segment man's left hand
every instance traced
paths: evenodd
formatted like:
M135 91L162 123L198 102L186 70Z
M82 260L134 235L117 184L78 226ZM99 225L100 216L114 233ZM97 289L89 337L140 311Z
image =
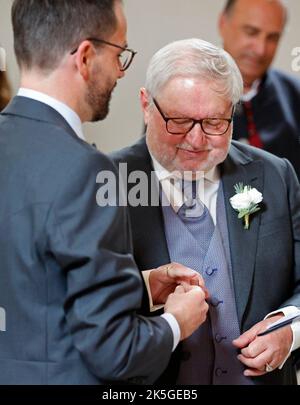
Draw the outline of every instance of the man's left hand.
M278 368L283 362L289 353L293 339L293 333L290 326L287 326L278 330L263 336L257 336L257 334L265 330L267 326L281 318L284 314L280 313L268 318L256 324L237 339L232 342L237 348L241 349L241 354L238 355L238 359L247 367L243 374L250 377L261 376Z
M201 275L195 271L185 266L174 262L169 264L161 266L151 271L149 277L149 282L153 304L156 305L165 304L169 294L173 293L178 285L183 285L185 292L189 291L191 288L191 286L200 286L204 291L206 300L208 297L208 292L205 286L204 281Z

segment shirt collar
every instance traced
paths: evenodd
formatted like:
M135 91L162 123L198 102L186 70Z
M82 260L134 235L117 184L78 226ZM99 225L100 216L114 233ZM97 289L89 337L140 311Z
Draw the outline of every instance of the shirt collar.
M261 79L258 79L253 82L250 90L246 93L242 95L241 99L243 102L247 102L254 98L258 93L260 84L261 84Z
M82 129L82 123L77 113L64 103L63 103L52 97L47 95L47 94L30 89L24 88L20 88L17 95L20 96L29 98L43 103L48 105L57 111L67 122L74 131L79 138L85 141L85 138Z
M164 194L162 203L168 205L170 204L175 212L177 213L182 205L187 201L187 197L183 195L181 187L182 181L181 177L175 172L171 172L166 169L156 160L154 156L150 153L154 170L159 182L160 182ZM203 172L199 173L197 180L202 181L204 180L203 187L198 187L198 191L199 193L198 198L203 201L205 201L205 197L204 193L206 188L211 188L217 190L219 185L220 177L219 169L216 166L209 171L204 173L203 177Z

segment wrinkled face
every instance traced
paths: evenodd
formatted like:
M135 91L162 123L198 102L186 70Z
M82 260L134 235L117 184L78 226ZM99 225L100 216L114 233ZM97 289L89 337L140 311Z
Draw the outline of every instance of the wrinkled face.
M230 125L227 131L224 135L216 136L208 136L202 130L200 125L196 124L192 130L185 135L173 135L168 133L165 122L155 105L151 102L151 98L144 88L141 92L141 100L145 122L147 126L147 143L150 151L162 166L171 172L176 171L182 172L187 171L197 172L198 171L208 171L220 163L225 160L229 149L232 132L232 125ZM156 98L162 111L166 117L191 118L197 120L207 118L230 118L232 110L232 103L221 94L217 92L213 84L207 81L194 78L175 77L167 83Z
M91 121L95 122L96 121L103 120L107 115L109 111L109 105L112 93L117 84L117 80L124 76L124 72L120 70L120 66L119 57L123 50L108 45L104 45L97 56L97 62L92 67L91 76L87 86L86 100L92 111L92 117ZM125 47L127 46L126 36L127 30L127 26L121 3L116 2L115 8L115 12L117 20L117 28L113 35L105 39L110 42Z
M224 49L231 54L240 68L246 87L250 85L257 79L262 77L269 67L272 62L275 55L282 32L284 28L286 18L286 14L285 10L278 0L237 0L229 14L223 14L220 19L219 26L224 45Z

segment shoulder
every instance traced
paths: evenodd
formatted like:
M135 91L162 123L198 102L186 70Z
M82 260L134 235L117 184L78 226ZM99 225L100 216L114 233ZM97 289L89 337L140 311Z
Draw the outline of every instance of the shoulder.
M109 156L117 166L119 163L127 163L131 167L135 169L141 168L149 164L150 160L150 156L146 142L145 136L130 146L114 152L109 155Z
M224 163L223 167L226 173L238 172L242 177L243 173L248 179L257 177L264 179L265 188L270 194L277 193L275 198L283 198L289 193L292 197L290 198L299 199L300 187L298 179L292 164L286 158L280 158L268 152L236 141L232 141L231 147L227 158Z
M265 168L269 170L273 170L279 172L283 172L287 170L287 167L290 167L291 165L287 159L281 158L274 155L266 151L243 143L233 140L232 140L230 149L229 154L229 158L231 158L235 161L242 164L246 167L248 163L255 161L262 162Z
M268 78L272 83L280 85L285 87L286 88L293 89L299 92L300 90L300 79L297 77L293 75L287 73L281 70L275 69L270 69L268 72ZM300 93L299 96L300 98Z

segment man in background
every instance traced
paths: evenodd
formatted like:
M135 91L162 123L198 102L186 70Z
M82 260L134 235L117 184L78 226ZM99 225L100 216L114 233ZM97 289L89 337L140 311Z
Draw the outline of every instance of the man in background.
M288 18L287 8L282 0L227 0L219 21L219 29L223 42L224 49L234 58L241 72L244 83L244 92L241 105L237 109L234 119L234 125L233 138L266 150L278 156L287 158L293 164L299 179L300 175L300 144L299 140L300 130L299 112L300 108L300 81L293 77L270 67L274 58Z
M134 51L127 48L126 23L121 0L15 0L12 9L15 51L21 71L21 87L18 94L0 115L0 178L1 188L0 211L0 384L97 384L105 382L150 383L163 371L180 339L186 338L205 320L207 307L203 290L197 286L184 289L181 285L168 297L160 293L161 285L169 293L173 291L179 278L193 279L196 274L182 266L174 264L154 270L150 275L150 287L165 305L165 314L150 319L138 314L143 293L142 280L131 253L131 242L127 215L124 207L112 206L101 207L96 204L97 175L104 170L116 174L111 161L85 142L81 122L102 120L106 117L112 92L133 59Z

